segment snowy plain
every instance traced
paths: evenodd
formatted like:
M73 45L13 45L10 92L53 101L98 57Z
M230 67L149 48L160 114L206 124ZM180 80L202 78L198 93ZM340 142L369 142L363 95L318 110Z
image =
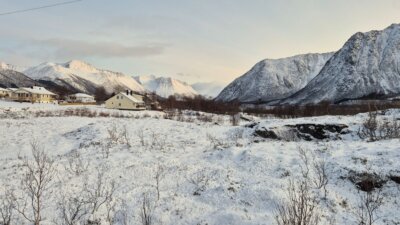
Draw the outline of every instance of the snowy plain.
M290 119L252 118L264 127L277 127L288 124L309 123L337 123L349 125L349 133L338 140L308 141L283 141L258 138L253 135L254 129L247 126L250 122L241 121L240 126L233 126L228 123L195 121L182 122L166 118L163 112L142 112L110 111L98 106L84 106L86 109L118 115L113 117L66 116L58 112L82 108L83 106L65 106L6 102L0 100L0 197L5 189L19 191L23 174L22 159L31 156L31 142L36 141L50 155L54 157L57 168L57 175L52 186L52 194L46 199L43 224L62 224L57 222L59 197L65 194L78 195L84 182L93 183L101 170L108 183L115 182L116 189L114 199L116 215L123 210L128 210L130 224L141 224L140 213L143 195L148 195L151 200L155 224L238 225L275 224L275 206L279 201L284 200L289 179L298 180L301 176L302 167L299 148L304 149L315 157L326 160L329 177L327 198L319 198L319 207L321 224L357 224L356 212L361 193L348 178L351 171L376 173L382 177L393 175L400 176L400 143L398 139L370 142L360 139L356 134L360 125L367 115L361 114L354 116L330 116ZM400 185L388 178L382 189L384 201L378 212L379 218L375 224L400 224ZM71 154L76 152L87 167L78 175L69 169L69 161ZM157 196L155 175L161 166L163 170L163 175L159 185L160 197ZM120 132L125 131L127 139L111 140L110 131ZM390 110L385 116L400 118L400 110ZM30 224L17 215L18 224ZM105 222L103 207L98 213L100 218ZM54 112L47 114L36 112ZM117 220L115 224L123 224Z

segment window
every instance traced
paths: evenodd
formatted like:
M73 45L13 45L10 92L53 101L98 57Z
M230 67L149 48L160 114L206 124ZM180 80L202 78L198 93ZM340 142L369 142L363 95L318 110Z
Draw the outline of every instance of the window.
M115 97L118 99L119 99L119 96Z
M119 103L119 106L121 106L121 103Z

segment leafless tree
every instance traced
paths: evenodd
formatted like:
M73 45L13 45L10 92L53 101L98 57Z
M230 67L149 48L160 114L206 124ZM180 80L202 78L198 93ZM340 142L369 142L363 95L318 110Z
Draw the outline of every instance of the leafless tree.
M78 196L66 196L64 193L61 199L61 200L58 204L59 217L61 221L58 222L62 224L63 225L78 225L80 224L82 220L86 219L86 218L89 213L89 209L85 200Z
M380 188L379 190L367 192L359 192L360 198L358 206L355 212L355 215L357 219L359 225L373 225L380 218L377 214L379 209L383 204L383 196Z
M79 152L80 151L74 151L67 155L68 161L68 163L65 169L71 173L77 176L79 176L83 173L88 170L89 165L89 161L85 161L81 156Z
M42 211L45 207L45 202L49 195L53 180L56 174L56 168L53 159L46 154L43 149L37 142L33 141L31 144L33 159L33 161L25 160L24 165L25 173L22 179L22 187L25 194L27 198L20 205L17 200L16 210L27 220L35 225L39 225L45 218L42 217ZM27 205L30 205L29 209L27 209Z
M11 191L7 190L6 190L3 196L1 196L0 207L0 217L1 215L0 225L11 225L14 214L15 204L15 199L14 195Z
M203 169L204 170L200 170L192 175L189 179L189 182L193 184L195 187L195 189L193 195L201 195L201 192L204 192L207 188L209 185L210 181L214 178L215 174L215 171L211 172L207 172L207 171Z
M289 186L287 190L287 199L281 201L275 205L275 220L278 225L315 225L319 224L318 209L318 202L316 197L312 193L308 184L307 180L303 180L300 182L296 182L290 179Z
M307 150L303 148L300 147L298 150L299 152L300 158L302 162L302 164L300 164L302 174L304 179L308 179L309 178L310 168L311 161L310 156Z
M156 183L155 188L156 186L157 195L157 199L159 202L160 198L160 187L162 179L164 179L165 175L165 171L164 166L163 166L159 164L158 164L155 171L155 175L154 178Z
M141 211L140 216L142 224L143 225L152 225L153 223L153 208L148 195L146 193L143 197Z
M115 183L116 182L112 181L109 183L105 183L104 173L101 169L98 173L96 181L91 185L87 183L84 184L84 188L82 194L83 198L85 199L85 203L88 204L89 208L89 212L92 216L93 215L98 211L101 206L108 202L112 200L116 189Z
M324 159L320 159L318 160L314 158L313 163L313 169L315 177L313 180L313 182L316 188L321 189L323 189L324 193L324 198L326 198L327 194L327 186L329 182L329 179L327 169L327 164L325 160Z
M109 140L113 143L118 143L121 137L120 132L119 134L118 129L116 125L114 124L109 128L107 129L108 135Z
M122 131L122 135L125 143L130 149L131 145L132 147L130 139L129 135L130 136L126 125L124 125Z
M144 128L142 127L140 128L136 131L136 134L139 139L141 146L144 147L146 146L144 131Z
M376 141L377 139L377 132L379 124L377 118L378 113L370 111L366 120L362 123L362 127L360 129L358 133L361 138L368 138L370 142L371 141Z

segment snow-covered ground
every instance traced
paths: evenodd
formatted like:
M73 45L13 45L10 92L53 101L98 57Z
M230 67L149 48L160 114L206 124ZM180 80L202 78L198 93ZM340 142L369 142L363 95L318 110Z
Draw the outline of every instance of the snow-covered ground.
M343 136L342 140L308 141L290 142L257 138L253 136L254 128L246 127L246 122L242 122L241 126L232 126L225 123L183 122L165 119L162 112L116 112L130 115L125 117L108 117L55 116L49 117L34 113L36 111L60 111L69 109L70 106L20 104L0 101L0 181L1 189L13 189L20 197L21 178L23 173L22 160L25 156L31 159L31 143L36 142L45 149L46 153L54 157L57 168L57 175L51 187L52 192L45 200L45 220L42 224L62 224L56 221L59 216L58 205L62 196L75 195L79 196L84 184L94 185L99 173L104 173L105 185L115 182L116 191L113 199L117 216L120 220L126 209L131 224L141 224L140 212L144 193L150 200L154 224L175 225L179 224L212 225L275 224L275 205L285 198L289 179L300 180L303 165L299 151L299 147L317 159L326 161L329 179L327 197L318 196L321 224L331 224L327 220L336 222L332 224L356 224L356 211L362 194L348 178L352 172L362 172L375 173L388 181L381 188L384 201L377 213L379 219L375 224L399 224L400 192L399 185L387 177L391 175L400 175L400 143L398 139L370 142L363 141L355 135L361 122L366 118L365 114L354 116L332 116L292 119L255 119L266 127L275 127L287 124L310 123L337 123L349 125L349 133ZM70 163L80 160L83 170L78 174L71 170ZM159 180L160 199L157 198L156 175L163 167L163 174ZM105 212L107 207L103 205L97 214L105 221ZM400 117L400 111L392 110L387 117ZM30 224L18 215L19 221L15 224ZM106 110L96 106L85 106L92 110ZM10 112L17 112L18 117L10 116ZM320 190L312 190L317 195ZM113 137L115 133L119 140Z

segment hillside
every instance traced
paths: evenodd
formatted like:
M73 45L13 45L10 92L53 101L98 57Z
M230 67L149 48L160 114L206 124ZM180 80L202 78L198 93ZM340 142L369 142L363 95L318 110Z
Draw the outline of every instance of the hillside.
M93 94L98 87L104 87L109 93L121 90L128 89L138 92L143 92L146 90L130 76L117 72L95 68L95 67L87 63L76 60L65 63L44 63L34 67L32 67L24 71L25 74L33 79L38 80L51 82L55 84L69 89L73 88L80 92L83 92Z
M229 102L233 101L246 102L265 102L282 99L289 96L302 88L319 73L321 69L333 54L334 53L326 53L324 54L308 54L279 59L267 59L258 63L248 72L242 76L236 79L225 88L222 91L216 98L217 101Z
M317 76L300 91L292 96L280 102L280 104L300 104L317 103L323 101L327 101L335 103L351 99L370 98L385 98L395 96L400 93L400 24L394 24L384 30L380 31L372 31L364 33L357 33L350 38L345 44L328 62Z

